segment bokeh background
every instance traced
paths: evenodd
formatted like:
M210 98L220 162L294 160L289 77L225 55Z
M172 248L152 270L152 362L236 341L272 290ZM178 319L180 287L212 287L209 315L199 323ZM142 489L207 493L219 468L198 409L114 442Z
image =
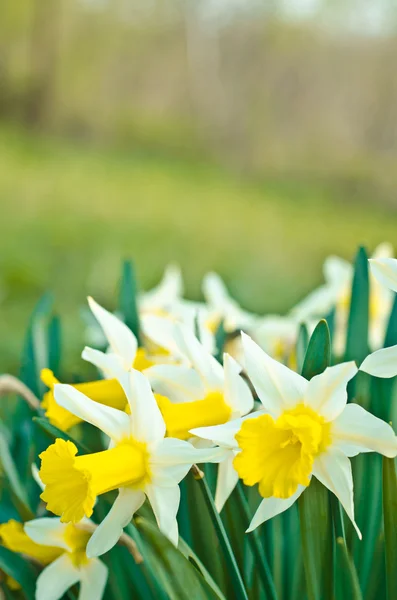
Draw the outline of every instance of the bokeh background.
M155 284L168 261L178 262L183 269L188 297L199 298L202 274L212 269L222 274L234 295L248 310L283 313L322 279L321 268L325 256L335 253L351 259L359 242L371 250L383 239L397 244L397 5L392 0L4 0L0 4L0 371L16 370L29 315L43 292L53 290L56 308L65 320L64 337L69 353L80 348L83 329L78 313L88 292L111 308L114 302L122 257L133 257L143 289Z

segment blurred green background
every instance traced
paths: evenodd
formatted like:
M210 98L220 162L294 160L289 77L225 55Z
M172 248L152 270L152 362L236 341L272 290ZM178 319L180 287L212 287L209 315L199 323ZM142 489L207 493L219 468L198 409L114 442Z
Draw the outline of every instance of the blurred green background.
M397 156L397 11L394 1L249 0L1 0L0 15L0 371L16 371L29 315L44 290L54 290L56 305L65 322L64 335L69 354L80 351L83 330L78 312L88 292L110 307L114 304L122 257L134 258L142 288L155 285L168 261L182 265L188 297L199 298L201 277L208 270L220 271L236 298L249 310L283 313L321 280L321 262L332 252L351 259L359 242L371 250L383 239L397 244L396 162Z

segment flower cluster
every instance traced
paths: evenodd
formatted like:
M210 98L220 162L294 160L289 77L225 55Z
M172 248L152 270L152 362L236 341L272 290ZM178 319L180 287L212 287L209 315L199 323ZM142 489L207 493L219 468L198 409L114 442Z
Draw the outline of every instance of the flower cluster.
M390 249L384 244L371 260L373 282L370 301L370 345L376 351L359 364L339 360L309 380L298 372L296 348L300 323L312 330L315 323L334 309L336 358L343 355L353 267L333 256L325 264L326 283L284 316L261 317L245 311L230 297L218 275L208 274L204 281L205 304L185 301L180 273L174 266L168 269L159 287L137 298L140 331L133 333L120 315L110 313L89 297L90 318L87 336L91 343L81 355L99 371L97 380L75 384L62 383L48 367L40 375L48 390L40 403L46 419L63 434L39 454L40 465L36 478L42 489L40 497L49 515L22 523L12 520L0 525L0 542L5 548L31 558L43 568L37 580L36 600L57 600L72 586L80 581L80 600L101 600L109 571L100 557L116 545L136 512L147 502L154 513L159 529L177 547L180 483L195 464L218 463L215 505L220 513L239 480L249 487L256 486L262 499L249 525L248 532L290 507L316 478L337 497L361 539L360 529L355 520L351 458L362 452L377 452L387 457L397 456L397 438L391 425L372 415L357 402L348 402L347 387L360 370L378 377L391 377L397 374L397 346L379 350L393 299L392 290L397 291L397 260L389 258ZM104 447L89 453L69 438L69 431L78 432L84 422L99 430ZM112 491L116 492L102 521L94 512L98 497Z

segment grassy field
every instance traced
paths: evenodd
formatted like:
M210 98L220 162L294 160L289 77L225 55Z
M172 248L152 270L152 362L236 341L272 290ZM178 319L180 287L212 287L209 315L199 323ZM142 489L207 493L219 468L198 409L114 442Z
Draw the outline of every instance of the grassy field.
M0 371L16 369L29 314L42 293L49 289L54 292L57 309L65 319L65 342L70 353L82 343L79 310L88 292L110 306L114 301L121 259L129 256L135 260L141 285L146 288L155 283L167 261L178 261L183 268L188 297L199 297L201 276L209 269L217 270L223 275L234 294L245 307L258 311L284 312L314 285L321 281L321 265L325 256L334 252L351 259L358 243L363 243L371 249L382 240L397 242L397 214L375 206L349 202L349 198L317 185L251 182L211 166L120 151L81 147L52 139L30 136L4 127L0 132L0 202L2 222L0 241Z

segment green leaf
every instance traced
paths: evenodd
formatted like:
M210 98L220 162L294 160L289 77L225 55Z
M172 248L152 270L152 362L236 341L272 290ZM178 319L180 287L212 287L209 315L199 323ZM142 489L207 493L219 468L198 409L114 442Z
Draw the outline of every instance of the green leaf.
M42 417L34 417L33 421L39 428L45 432L50 439L54 440L60 438L64 440L68 440L74 443L77 448L79 453L86 454L92 452L84 444L78 441L68 434L50 423L46 418Z
M217 351L216 358L222 365L223 363L223 356L226 340L227 334L224 326L224 322L225 321L221 320L216 330L215 335L215 343Z
M313 477L309 486L300 497L298 501L300 519L301 535L307 594L309 600L324 600L332 598L332 550L333 546L332 529L328 491L322 484Z
M272 575L270 569L265 552L265 550L261 542L258 529L246 534L253 555L255 560L255 569L262 581L266 593L266 597L270 600L277 600L277 596ZM236 487L236 497L238 501L238 508L245 523L247 528L251 520L252 516L250 512L248 504L241 481L239 481Z
M397 479L394 459L383 457L383 499L384 521L385 539L386 561L386 573L388 600L392 600L396 597L397 583Z
M119 297L119 309L127 326L132 330L138 341L139 346L141 345L140 334L140 324L137 301L137 287L134 267L130 260L125 260L123 263Z
M303 367L304 361L308 346L309 342L309 336L307 326L303 323L299 326L299 330L296 348L297 364L297 368L298 372L301 372Z
M343 518L339 501L334 495L330 493L335 537L335 553L334 576L334 594L335 598L348 598L354 600L362 600L362 595L356 569L347 547L346 543Z
M326 320L321 320L317 325L310 339L306 353L302 370L302 376L309 380L313 377L323 372L330 365L331 349L330 335Z
M220 547L224 556L230 578L233 584L234 593L237 600L248 600L248 598L240 571L224 526L219 514L216 508L209 488L204 477L196 479L197 485L200 489L204 499L216 533L219 541Z
M54 315L50 321L48 327L48 368L52 370L55 376L59 376L61 357L61 341L62 343L61 334L61 323L60 319L58 315Z
M29 500L21 481L16 467L8 446L4 433L0 429L0 456L1 468L8 480L13 501L20 516L24 521L34 518L34 514L29 504Z
M212 587L208 583L197 568L162 534L156 526L142 517L138 517L135 522L137 529L141 533L145 543L141 550L144 556L151 564L151 568L166 593L171 600L211 600L225 600L223 596Z
M4 572L20 584L23 594L27 600L35 600L36 572L33 566L20 555L0 546L0 570Z
M369 352L368 343L369 317L369 286L368 257L365 249L361 247L358 251L355 262L355 268L352 287L349 317L348 322L345 355L345 361L355 360L360 365Z

